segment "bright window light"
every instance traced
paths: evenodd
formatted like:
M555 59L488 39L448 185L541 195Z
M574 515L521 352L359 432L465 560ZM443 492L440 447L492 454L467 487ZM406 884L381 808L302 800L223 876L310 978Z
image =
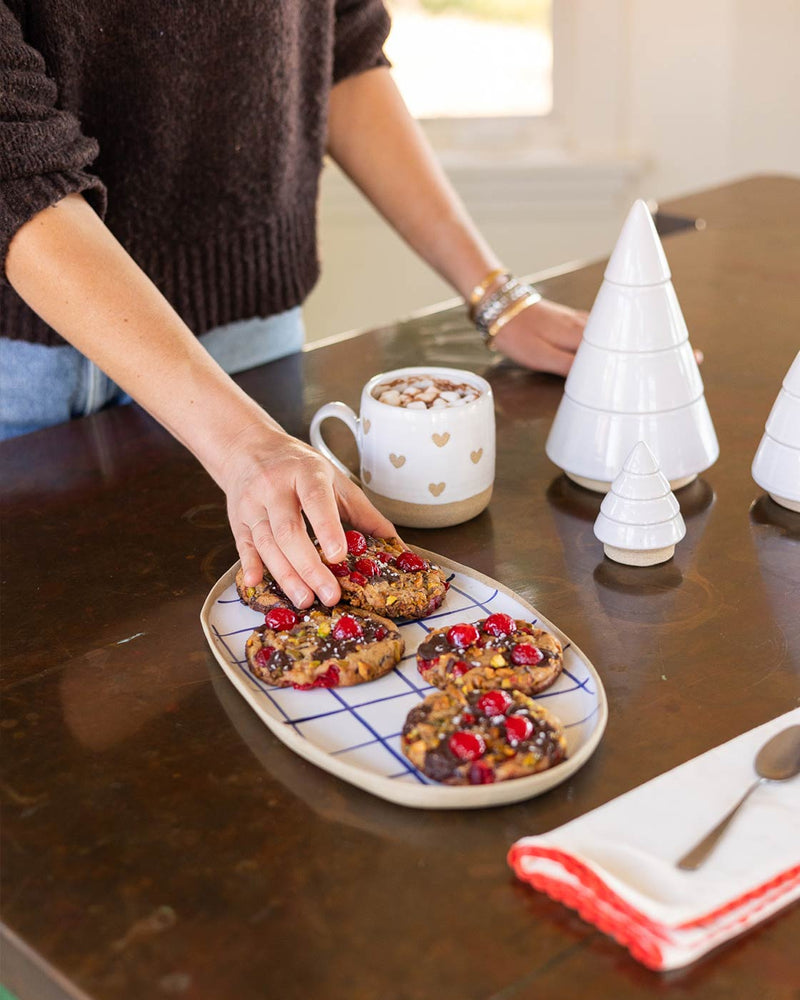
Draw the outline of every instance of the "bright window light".
M552 110L552 0L386 0L394 23L385 50L393 65L395 78L413 115L420 118L445 117L543 116Z

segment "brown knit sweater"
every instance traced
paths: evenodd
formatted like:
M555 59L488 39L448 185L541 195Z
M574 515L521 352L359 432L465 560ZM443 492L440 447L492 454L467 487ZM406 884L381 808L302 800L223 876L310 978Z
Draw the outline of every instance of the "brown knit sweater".
M196 333L240 318L271 315L301 303L317 279L316 210L330 87L341 78L386 63L382 51L389 20L380 0L27 0L0 0L0 307L0 335L52 345L64 342L23 303L4 278L7 247L16 230L36 213L71 192L82 191L112 231Z

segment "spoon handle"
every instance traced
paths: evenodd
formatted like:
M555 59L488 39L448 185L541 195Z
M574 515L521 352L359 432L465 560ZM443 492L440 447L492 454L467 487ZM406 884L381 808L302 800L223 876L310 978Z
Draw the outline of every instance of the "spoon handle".
M751 785L742 797L714 828L709 831L694 847L677 862L677 867L683 870L695 870L703 863L712 852L724 832L740 808L754 790L761 782L761 778Z

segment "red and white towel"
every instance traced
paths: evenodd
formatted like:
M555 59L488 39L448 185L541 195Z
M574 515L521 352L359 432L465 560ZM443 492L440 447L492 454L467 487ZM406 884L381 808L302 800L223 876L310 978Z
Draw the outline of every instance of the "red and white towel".
M771 735L788 726L800 724L800 709L796 709L705 753L547 834L520 839L511 849L508 860L518 877L579 912L581 916L626 946L634 957L651 969L666 970L685 966L725 941L742 933L800 897L800 776L783 782L763 782L752 794L703 866L692 873L679 870L675 864L736 802L756 778L753 761L758 750Z

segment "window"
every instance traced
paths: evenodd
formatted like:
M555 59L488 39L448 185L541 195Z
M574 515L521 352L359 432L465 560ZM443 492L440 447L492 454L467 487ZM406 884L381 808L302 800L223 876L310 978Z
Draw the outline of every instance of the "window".
M553 107L553 55L552 0L386 0L394 23L385 50L394 67L394 77L412 113L419 118L525 118L547 116Z

